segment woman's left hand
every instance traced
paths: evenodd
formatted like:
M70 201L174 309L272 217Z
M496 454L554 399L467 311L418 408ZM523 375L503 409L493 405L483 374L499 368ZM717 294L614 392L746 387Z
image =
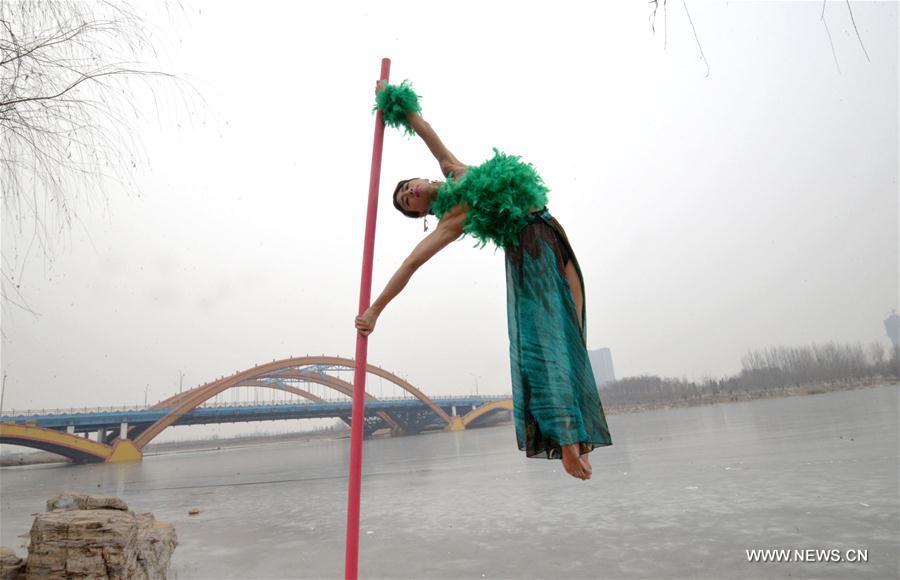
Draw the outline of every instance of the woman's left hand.
M363 315L355 317L355 325L359 333L367 337L374 329L378 317L378 313L370 307L369 307Z

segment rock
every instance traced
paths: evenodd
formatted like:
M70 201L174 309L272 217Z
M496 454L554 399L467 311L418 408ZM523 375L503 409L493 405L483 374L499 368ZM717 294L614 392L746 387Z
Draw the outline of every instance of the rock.
M82 510L105 509L112 509L128 511L128 506L124 501L116 497L104 496L90 495L71 492L65 492L48 500L46 506L47 511L62 510Z
M168 523L155 520L153 513L146 513L138 514L139 523L138 534L138 563L148 579L165 578L172 554L177 546L177 539L174 526Z
M14 550L4 547L0 547L0 580L17 580L24 578L25 566L25 561L17 556Z
M199 514L201 510L200 509L195 507L195 508L190 509L188 513L190 515L197 515Z
M60 578L79 577L147 580L166 577L172 553L178 543L173 525L157 521L151 513L134 514L119 498L66 493L47 501L48 512L36 515L31 531L31 540L26 566L26 578Z

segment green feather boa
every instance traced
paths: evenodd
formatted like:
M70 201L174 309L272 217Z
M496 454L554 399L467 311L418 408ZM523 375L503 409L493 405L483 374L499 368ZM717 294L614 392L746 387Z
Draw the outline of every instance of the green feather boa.
M454 206L465 203L469 206L463 231L479 240L481 249L490 240L499 248L518 247L518 235L528 222L528 208L543 208L548 203L548 189L532 165L520 161L518 156L508 155L493 147L494 157L476 167L469 167L466 173L455 184L451 179L439 187L437 195L431 206L431 212L439 218Z
M407 79L399 85L386 84L383 90L379 91L376 96L376 103L372 110L382 110L385 124L395 128L404 128L407 135L416 135L414 131L407 121L406 117L408 112L422 112L418 101L418 97Z

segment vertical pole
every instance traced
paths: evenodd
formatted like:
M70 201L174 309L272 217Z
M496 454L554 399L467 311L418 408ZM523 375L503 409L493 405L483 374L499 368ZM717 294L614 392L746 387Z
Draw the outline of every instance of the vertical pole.
M345 567L345 580L355 580L358 576L358 562L362 452L364 417L365 385L367 362L367 337L357 332L352 413L346 540ZM359 315L363 315L370 305L375 232L384 132L383 116L381 111L377 111L376 116L365 232L359 306ZM389 81L390 63L389 58L382 58L380 80Z

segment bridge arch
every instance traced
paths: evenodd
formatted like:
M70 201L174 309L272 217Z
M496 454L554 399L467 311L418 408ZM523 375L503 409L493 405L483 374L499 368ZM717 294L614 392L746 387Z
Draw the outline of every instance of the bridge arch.
M289 392L305 398L314 402L327 402L326 400L304 389L279 382L283 378L301 378L306 381L318 383L338 391L352 399L353 393L353 388L352 384L332 375L299 373L292 369L275 375L245 380L228 388L253 387L260 387ZM376 415L382 418L393 433L398 433L403 429L400 423L389 411L377 411ZM205 385L178 394L166 399L170 405L182 400ZM149 426L130 426L128 432L129 439L134 439L140 436ZM366 392L366 400L376 401L379 399ZM159 403L150 408L156 409L163 408ZM268 382L262 379L275 379ZM349 417L345 422L350 423Z
M271 378L277 380L285 378L292 379L299 379L320 384L331 388L347 396L352 400L353 396L353 385L337 377L323 373L312 374L291 369L266 378ZM388 411L377 411L376 414L383 419L394 433L402 429L400 424ZM286 385L276 387L271 383L263 382L260 386L267 386L284 390L303 390ZM378 401L376 397L366 392L364 397L368 401ZM310 397L315 397L320 403L325 401L309 392ZM250 382L258 383L261 379L254 379ZM248 386L247 381L237 386ZM346 422L350 424L349 418Z
M468 427L473 421L486 414L500 410L513 410L513 403L512 399L504 399L495 401L482 405L466 414L461 417L462 422L464 427Z
M323 385L338 391L352 399L354 385L337 377L323 373L312 374L298 371L292 368L279 373L244 381L229 388L251 387L255 386L290 392L315 402L326 402L324 399L304 389L281 383L278 379L298 379ZM164 408L176 403L205 385L174 395L150 408L157 409ZM376 414L383 419L393 432L397 432L402 428L399 422L388 411L377 411ZM136 426L135 431L129 430L129 437L133 438L138 436L144 429ZM366 400L379 400L372 395L366 392ZM270 382L262 379L276 379Z
M252 379L233 386L233 388L257 386L290 392L314 402L324 402L326 400L302 388L271 382L273 383L262 382L257 379ZM207 385L202 385L175 395L165 400L150 407L152 409L160 409L168 407L192 393L196 389L202 388Z
M108 445L66 432L29 425L18 425L11 423L0 423L0 443L16 445L38 449L54 453L68 458L77 463L98 462L115 462L140 460L142 456L141 452L135 447L131 441L122 441L112 445Z
M180 417L216 395L230 388L238 386L246 381L275 377L294 378L311 381L315 378L323 378L317 374L299 372L296 367L315 365L340 366L355 369L355 361L346 357L320 356L295 357L263 364L214 381L179 394L157 404L153 408L170 408L165 416L135 437L134 442L138 449L142 448L166 428L176 422ZM450 426L452 419L442 408L411 384L392 373L367 363L366 372L384 378L400 387L419 399ZM342 387L350 384L337 378L328 376L326 385L341 391L338 383L343 383ZM366 393L367 400L374 397Z

